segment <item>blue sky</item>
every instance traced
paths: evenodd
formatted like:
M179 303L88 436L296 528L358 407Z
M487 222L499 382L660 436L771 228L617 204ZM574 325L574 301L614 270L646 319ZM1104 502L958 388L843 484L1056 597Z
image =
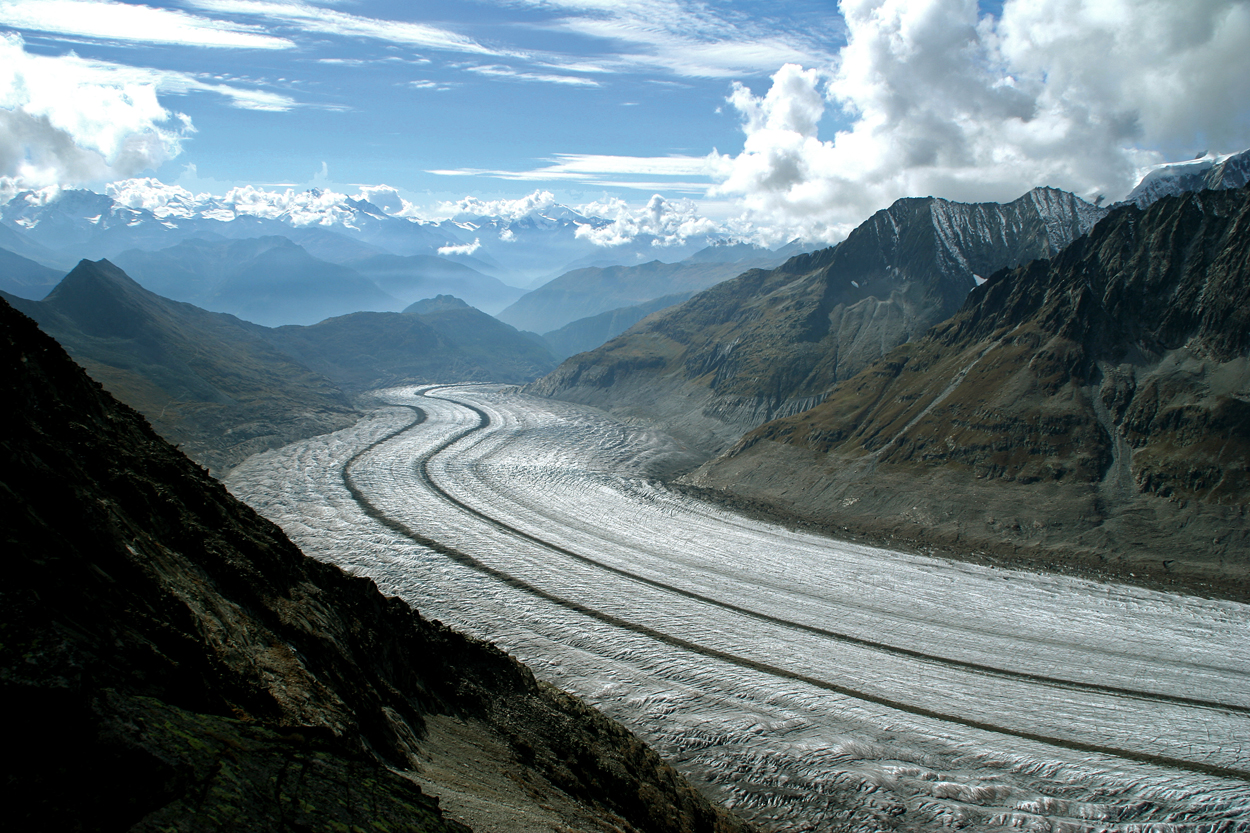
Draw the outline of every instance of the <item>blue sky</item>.
M703 157L715 147L730 149L742 142L736 114L723 106L734 79L762 87L783 63L828 64L842 39L841 19L829 3L745 4L703 9L672 4L371 2L306 5L254 2L152 3L120 32L107 32L81 12L85 6L118 17L119 3L31 3L11 4L28 12L8 16L9 28L21 33L29 52L56 57L71 50L84 58L190 75L209 84L272 94L273 101L254 104L205 89L161 96L161 104L189 116L197 131L182 143L182 152L157 170L165 180L194 164L199 178L227 183L309 183L325 167L334 183L389 183L410 192L500 195L546 186L593 198L605 192L638 198L611 182L640 183L649 192L662 183L672 192L702 192L707 176L658 175L653 164L632 175L589 170L568 178L500 179L505 173L526 174L576 156ZM436 171L498 171L495 175L432 174Z
M930 193L955 199L1011 199L1034 185L1057 185L1088 196L1121 196L1148 165L1205 151L1234 151L1250 145L1250 6L1243 0L1004 0L867 0L721 3L678 0L518 0L414 3L385 0L196 0L143 4L104 0L0 0L0 29L10 70L0 69L0 115L9 143L0 148L0 183L9 189L51 184L99 186L105 180L144 175L218 194L235 185L352 188L386 183L420 207L460 198L513 199L544 189L570 205L618 198L641 207L653 193L694 199L703 213L781 238L797 232L831 239L897 197Z

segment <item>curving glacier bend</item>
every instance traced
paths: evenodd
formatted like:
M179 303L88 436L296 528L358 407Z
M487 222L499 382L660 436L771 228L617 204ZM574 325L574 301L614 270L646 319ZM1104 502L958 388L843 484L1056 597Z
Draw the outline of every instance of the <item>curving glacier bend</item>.
M841 830L1236 831L1250 827L1250 606L906 555L807 535L742 517L666 490L646 476L652 466L681 453L673 439L613 421L599 412L483 386L393 389L374 394L375 409L354 427L253 457L230 474L229 489L282 527L309 554L374 578L385 592L406 598L428 615L498 643L550 681L583 697L638 732L708 792L767 828Z

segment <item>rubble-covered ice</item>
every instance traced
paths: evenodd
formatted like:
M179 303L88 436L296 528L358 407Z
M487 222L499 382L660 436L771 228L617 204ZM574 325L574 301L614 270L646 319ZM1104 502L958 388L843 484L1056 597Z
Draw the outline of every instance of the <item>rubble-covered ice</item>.
M645 476L652 466L679 451L670 438L613 421L599 412L486 387L398 388L375 395L376 409L353 428L255 456L231 473L230 489L278 524L309 554L365 574L431 616L502 645L545 678L580 695L639 732L710 793L757 821L783 829L937 830L946 828L1153 831L1250 830L1250 609L1243 605L901 554L781 529L668 491Z

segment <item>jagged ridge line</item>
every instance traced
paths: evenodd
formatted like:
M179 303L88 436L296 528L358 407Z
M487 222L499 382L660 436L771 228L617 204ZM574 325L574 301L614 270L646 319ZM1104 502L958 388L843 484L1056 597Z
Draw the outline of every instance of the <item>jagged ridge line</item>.
M910 714L1059 747L1250 782L1249 771L1053 737L961 717L875 695L695 643L613 615L554 594L489 565L456 548L427 537L385 514L353 482L349 470L359 457L426 420L426 413L419 406L397 405L412 410L418 418L375 441L353 455L341 468L341 480L353 499L367 516L394 532L449 559L524 592L615 627L637 633L678 648L772 676L790 680ZM455 400L443 399L476 412L480 423L463 431L421 456L414 468L424 483L450 504L500 528L548 548L593 564L598 563L489 518L445 492L428 476L427 462L434 456L470 434L489 426L489 418L482 410ZM800 629L819 630L741 608L742 613ZM700 596L637 576L636 580L701 600ZM1175 700L1184 704L1218 709L1246 711L1237 707ZM1129 691L1128 696L1169 701L1168 696ZM940 663L961 664L957 661L916 653L920 657ZM1030 676L987 667L988 673L1009 676ZM1084 685L1056 679L1052 684L1076 689ZM910 650L881 644L880 650L902 652ZM710 604L736 610L726 603L708 600ZM598 565L610 571L631 575L607 565ZM855 637L842 636L846 640L873 644Z

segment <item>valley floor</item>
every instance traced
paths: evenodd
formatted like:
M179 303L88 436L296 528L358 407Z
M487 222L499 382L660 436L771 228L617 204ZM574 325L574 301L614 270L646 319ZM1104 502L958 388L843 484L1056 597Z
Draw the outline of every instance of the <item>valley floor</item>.
M380 391L369 414L353 427L255 456L232 472L229 489L280 525L308 554L364 574L434 618L501 645L546 679L588 700L642 735L708 794L766 828L841 830L1035 829L1151 831L1250 830L1250 606L1074 577L1013 571L841 542L751 518L664 487L649 476L681 458L679 446L663 435L625 426L591 410L485 387L466 386ZM458 800L473 807L470 777Z

